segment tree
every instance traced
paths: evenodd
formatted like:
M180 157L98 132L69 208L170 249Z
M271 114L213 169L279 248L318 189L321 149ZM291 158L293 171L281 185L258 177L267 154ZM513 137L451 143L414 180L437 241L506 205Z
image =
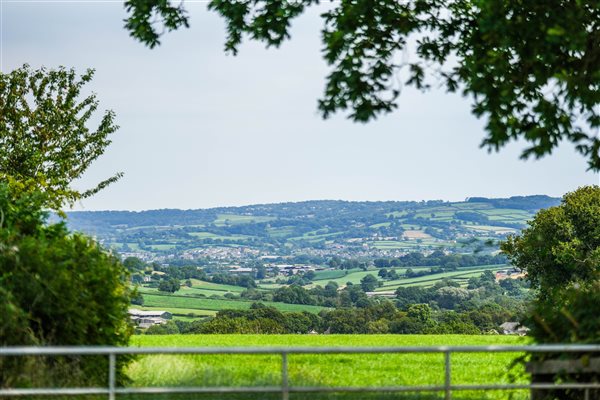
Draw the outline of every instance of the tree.
M55 70L38 69L33 71L29 66L26 65L7 74L0 73L0 177L16 181L25 186L48 192L49 206L59 209L64 201L72 202L80 198L88 197L120 178L122 174L118 173L83 192L78 192L70 187L71 182L81 177L95 159L100 156L111 142L108 137L117 130L113 111L106 111L101 117L97 128L91 130L88 126L98 106L98 102L94 94L80 100L81 91L84 85L92 80L94 71L90 70L78 77L74 70L68 70L62 67Z
M431 320L432 310L428 304L415 304L408 307L407 316L419 322L423 323L427 323Z
M403 84L427 91L433 83L429 76L435 76L448 92L459 92L472 99L472 111L475 116L485 118L487 135L481 145L496 151L512 140L523 139L531 145L522 152L522 158L548 156L561 140L571 141L578 152L587 158L590 169L600 170L600 141L593 133L600 124L600 115L597 107L600 103L600 9L593 0L571 1L550 0L545 2L444 0L403 2L395 0L341 0L323 13L324 26L322 33L324 58L332 69L326 80L324 95L318 107L325 118L340 110L350 110L349 118L363 122L394 110ZM292 20L302 14L307 7L318 4L317 0L282 1L278 0L211 0L207 6L225 18L228 36L225 46L227 52L235 54L244 36L277 47L290 37L289 30ZM152 48L159 44L162 32L189 26L188 17L182 4L172 6L163 0L126 0L125 7L129 14L125 26L133 37ZM415 43L414 60L398 61L408 48L408 43Z
M256 279L264 279L266 276L266 269L264 265L262 264L258 264L255 268L255 275Z
M519 236L510 236L502 245L502 249L508 256L511 263L525 272L536 295L531 323L533 336L540 342L585 342L596 343L600 338L600 320L597 316L600 284L600 197L600 186L586 186L566 194L560 205L539 211L526 229Z
M160 291L171 293L173 293L179 290L180 288L180 282L178 279L174 278L168 278L170 279L165 279L161 280L159 284L158 289Z
M435 293L436 295L435 299L438 303L441 308L452 309L458 304L462 303L470 297L469 290L458 287L442 287L437 289Z
M571 285L585 286L598 279L600 271L600 216L600 186L586 186L565 195L560 205L539 211L521 235L508 237L501 247L508 257L512 264L526 272L533 288L539 291L539 296L543 299L551 299L556 291L560 293L561 288Z
M124 261L123 259L123 264L127 270L131 273L142 271L146 268L147 264L143 261L136 257L127 257Z
M396 270L392 269L388 272L387 277L390 280L395 280L399 279L399 276Z
M366 292L371 292L375 290L379 285L379 282L377 278L371 274L369 274L364 277L360 280L361 288Z

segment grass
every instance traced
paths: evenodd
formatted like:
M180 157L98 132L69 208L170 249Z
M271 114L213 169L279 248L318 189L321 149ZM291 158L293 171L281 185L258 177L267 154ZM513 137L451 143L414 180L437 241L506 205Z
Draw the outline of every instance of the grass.
M204 281L195 279L191 279L192 284L192 288L195 288L207 290L216 290L229 292L238 293L244 291L246 288L240 286L221 284Z
M171 250L175 248L177 246L174 244L153 244L148 247L152 248L153 250L162 251Z
M370 246L374 247L374 248L383 250L406 249L411 249L415 247L447 247L450 245L454 246L454 244L446 241L442 241L435 239L420 239L419 238L420 242L414 239L409 239L411 240L401 241L392 240L386 241L376 241L368 242Z
M379 291L393 290L400 286L429 286L439 280L446 278L466 278L474 276L478 276L486 270L490 270L494 271L506 268L506 265L484 265L480 266L466 267L453 271L433 274L412 278L405 278L389 281L382 281L384 285L376 290ZM345 276L343 270L320 271L316 273L317 278L312 282L316 285L324 286L330 281L334 281L340 286L344 285L348 282L355 284L360 284L361 279L370 274L381 280L378 276L378 270L371 270L365 271L358 269L351 269ZM404 274L408 268L403 267L399 268L387 268L393 269L399 274ZM425 269L429 270L432 267L412 267L413 271L417 271Z
M346 276L346 271L344 270L325 270L323 271L316 271L315 274L315 281L326 281L339 278Z
M505 264L500 264L498 265L492 265L461 268L454 271L444 272L411 278L405 278L397 280L385 281L383 285L375 290L378 291L383 291L392 290L402 286L415 286L430 285L441 279L448 278L467 278L480 276L484 271L489 270L494 271L506 268Z
M199 232L189 232L188 234L199 239L206 239L233 240L242 241L251 239L255 238L254 236L244 235L229 235L227 236L215 234L210 232L201 231Z
M248 309L255 301L243 301L220 299L196 298L190 296L174 295L144 294L144 306L165 309L208 310L217 311L227 309ZM324 309L324 307L305 305L280 303L276 302L263 302L265 305L272 306L282 311L295 312L306 311L316 313Z
M218 284L193 279L192 282L193 287L188 287L183 285L175 295L180 296L193 296L202 295L209 297L216 295L222 297L228 293L239 295L245 288L237 286ZM142 287L138 287L138 291L144 295L148 294L167 295L166 293L160 292L157 288L153 288L141 286Z
M296 227L292 226L283 226L281 227L270 227L266 228L266 229L270 236L274 237L275 238L279 238L288 236L292 235Z
M194 314L198 316L212 316L216 315L217 311L213 310L190 309L180 308L161 307L141 306L132 305L131 308L133 308L150 311L166 311L174 315L179 316L186 316L189 314ZM196 317L192 319L197 319Z
M318 279L314 279L314 284L324 286L330 281L334 281L340 286L344 285L348 282L352 282L354 284L360 284L360 280L366 276L370 274L377 277L378 270L372 270L364 271L360 269L351 269L347 275L342 275L336 278L332 278L328 277L322 278L317 275Z
M266 216L240 215L234 214L218 214L217 218L213 222L216 226L233 225L237 224L254 223L268 222L277 219L276 217Z
M328 355L288 355L289 385L300 386L385 386L442 384L444 377L442 354L332 354ZM158 355L140 357L129 366L128 374L132 378L133 386L187 386L191 385L208 386L256 386L281 384L281 357L276 355ZM403 346L525 344L527 339L510 336L418 335L179 335L165 336L133 336L132 346L216 346L220 347L241 346ZM509 383L507 371L517 354L489 353L452 354L452 384ZM335 395L311 395L315 399L345 398L360 399L399 399L416 398L398 394L392 396L360 394L347 396ZM455 392L452 397L459 399L505 399L507 394L487 391L475 393ZM242 398L263 399L266 395L260 394ZM520 368L515 371L521 377L519 382L524 382L523 372ZM296 395L295 399L303 399L307 396ZM416 397L421 398L443 398L441 394L437 397Z
M291 241L295 241L302 240L312 242L319 241L325 239L330 238L344 234L344 232L319 233L320 229L319 231L313 231L304 233L302 236L287 238Z

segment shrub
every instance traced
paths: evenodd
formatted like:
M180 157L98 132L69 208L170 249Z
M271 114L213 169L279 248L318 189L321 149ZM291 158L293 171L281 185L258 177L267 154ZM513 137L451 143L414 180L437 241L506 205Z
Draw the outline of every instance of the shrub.
M0 281L2 285L0 292L0 346L32 344L41 345L126 345L132 332L127 312L130 301L127 271L116 257L107 252L91 239L83 235L69 232L64 223L45 225L47 214L41 210L45 200L41 193L29 194L18 193L6 184L0 184ZM59 381L81 379L87 384L104 384L106 380L107 357L55 358L43 361L27 359L9 361L0 359L0 385L30 385L32 379L42 379L43 374L52 375ZM124 357L118 357L119 372L128 360ZM35 370L36 376L19 374L24 367L29 371ZM70 370L69 374L59 373L61 364ZM117 378L122 382L125 377L120 371ZM33 369L31 362L37 363Z

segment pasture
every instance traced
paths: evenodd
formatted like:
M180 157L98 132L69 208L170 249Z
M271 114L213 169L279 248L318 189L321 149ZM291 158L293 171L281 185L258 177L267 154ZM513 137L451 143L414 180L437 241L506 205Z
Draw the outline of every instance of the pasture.
M219 226L252 223L258 223L271 221L276 219L276 217L266 216L245 215L231 214L218 214L217 218L213 221L214 225Z
M442 354L331 354L327 355L288 355L289 383L296 386L375 386L430 385L443 383L444 376ZM134 386L216 386L220 385L247 386L281 385L281 357L276 355L153 355L139 357L129 366L128 373ZM510 336L424 335L172 335L168 336L133 336L131 346L216 346L220 347L237 346L429 346L438 345L505 345L526 344L528 339ZM527 382L522 367L509 368L518 354L471 353L452 355L452 384L463 384L508 383L513 375L518 382ZM381 394L370 396L365 394L347 395L311 395L310 398L327 399L383 399L443 398L442 394L414 396L405 394L385 395ZM508 394L487 391L474 393L457 392L452 395L456 399L506 399ZM258 399L271 398L262 394L231 398ZM290 399L304 399L306 395L291 395ZM517 398L526 398L526 392L516 392ZM205 398L226 398L214 396Z
M403 278L395 280L390 280L382 281L378 276L378 269L373 269L365 271L360 269L342 270L334 270L320 271L316 273L316 279L312 281L316 285L324 286L330 281L336 282L340 286L344 286L348 282L355 284L360 284L361 279L370 274L376 277L382 282L382 286L375 290L380 291L391 290L401 286L430 286L441 279L448 278L455 280L462 284L466 284L468 278L480 276L485 270L491 270L492 272L506 268L505 264L499 265L485 265L460 268L454 271L443 272L411 278ZM409 267L399 267L397 268L386 268L389 270L394 270L399 274L404 274ZM411 267L412 270L416 272L424 270L429 270L433 267Z
M173 294L168 295L144 293L144 307L149 307L165 309L183 309L187 311L175 313L183 315L193 312L188 310L211 311L218 311L226 309L249 309L254 302L250 301L203 298ZM297 312L306 311L314 313L321 311L324 307L294 304L289 304L274 302L263 302L265 305L272 306L281 311L292 312Z
M451 279L456 281L462 285L466 285L468 278L473 277L478 277L487 270L494 272L506 268L507 266L503 264L498 265L491 265L467 267L460 268L454 271L443 272L410 278L404 278L396 280L385 281L382 286L376 289L376 291L383 291L392 290L402 286L430 286L442 279Z

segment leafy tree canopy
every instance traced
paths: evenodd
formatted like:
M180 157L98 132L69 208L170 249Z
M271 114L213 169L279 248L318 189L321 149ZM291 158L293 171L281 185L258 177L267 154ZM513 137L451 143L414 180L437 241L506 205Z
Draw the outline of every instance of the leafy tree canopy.
M472 113L486 120L487 134L481 145L489 150L498 150L512 140L523 139L530 144L522 153L522 158L547 156L563 139L572 142L578 152L587 158L590 169L600 170L600 142L592 131L600 126L600 116L597 107L600 103L600 6L593 0L532 2L528 1L417 0L408 2L393 0L341 0L326 8L322 15L324 25L322 32L324 58L331 68L319 108L325 118L339 110L349 110L350 119L364 122L395 109L403 85L427 90L436 82L450 92L459 92L472 99ZM244 36L277 47L290 37L289 31L292 20L311 6L320 4L318 0L210 0L207 7L225 18L228 36L225 46L227 52L236 54ZM164 0L127 0L124 5L129 13L125 26L133 37L152 48L159 44L162 32L190 26L183 4L173 6ZM414 60L405 56L415 43Z
M112 110L104 112L96 129L90 129L88 126L98 107L98 102L94 94L81 98L82 87L93 78L93 70L89 70L79 77L73 69L69 70L62 67L55 70L38 69L33 71L29 66L25 65L7 74L0 73L0 176L22 186L45 191L51 195L47 197L50 206L58 209L64 201L72 202L80 198L88 197L120 178L121 172L101 182L95 187L83 192L76 191L69 185L75 180L81 178L91 163L99 157L110 143L109 136L117 130Z
M527 272L532 287L540 291L542 298L552 298L554 292L572 284L585 285L600 278L600 186L586 186L565 195L561 205L540 211L520 236L510 236L502 245L502 249L514 265Z
M597 316L600 286L600 186L586 186L565 195L561 205L540 211L521 235L509 237L502 247L514 265L526 271L537 296L533 304L531 325L533 337L542 342L562 343L567 342L586 343L597 343L600 338L600 321Z

